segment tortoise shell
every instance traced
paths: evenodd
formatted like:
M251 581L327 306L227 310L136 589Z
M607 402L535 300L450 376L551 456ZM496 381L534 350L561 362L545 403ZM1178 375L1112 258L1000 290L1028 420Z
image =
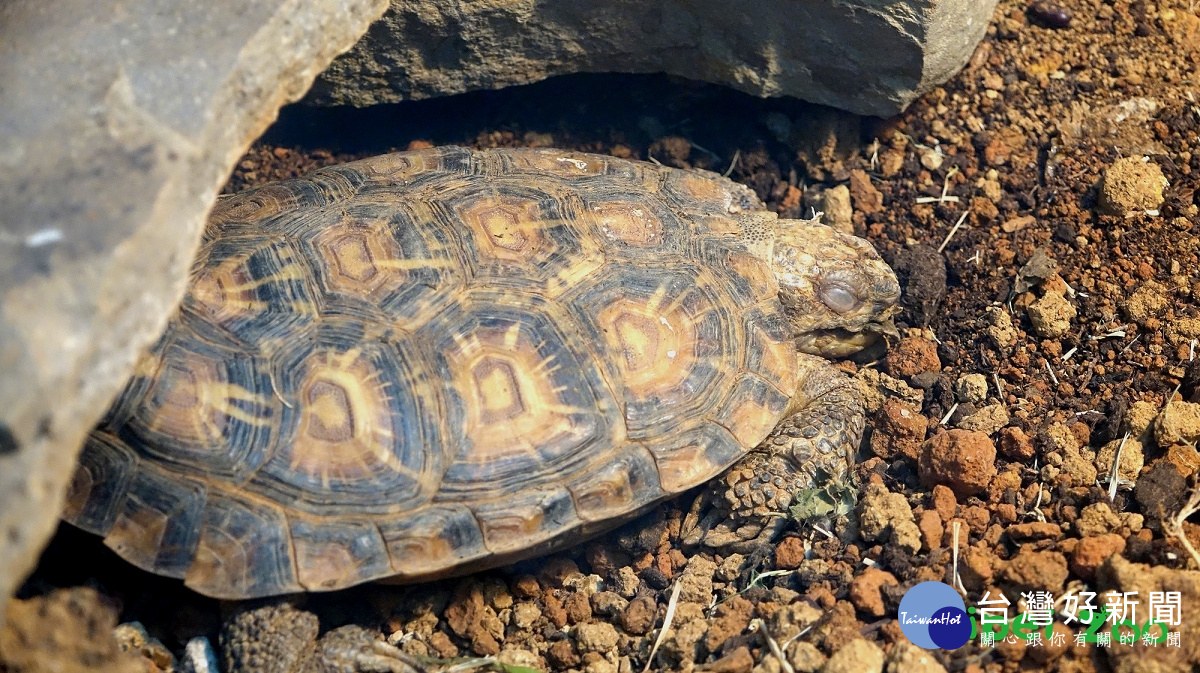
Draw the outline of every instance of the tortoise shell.
M720 473L766 437L784 414L795 387L796 356L770 270L739 243L737 215L763 207L751 190L716 175L559 150L442 148L374 157L222 198L210 217L180 310L87 443L71 485L65 520L97 534L124 559L217 598L240 598L340 588L383 577L414 581L500 565L577 542Z

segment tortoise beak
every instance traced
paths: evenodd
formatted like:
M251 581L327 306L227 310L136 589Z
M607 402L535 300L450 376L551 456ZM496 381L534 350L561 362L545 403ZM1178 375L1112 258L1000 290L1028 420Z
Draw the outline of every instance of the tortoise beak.
M888 316L885 320L878 323L874 323L866 329L883 337L888 348L895 346L901 339L901 335L896 327L892 316Z

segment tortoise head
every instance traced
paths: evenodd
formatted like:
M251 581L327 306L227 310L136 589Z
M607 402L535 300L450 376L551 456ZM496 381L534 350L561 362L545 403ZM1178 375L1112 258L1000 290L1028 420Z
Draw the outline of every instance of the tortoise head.
M755 254L767 261L779 284L781 300L799 350L824 357L844 357L871 345L881 336L899 336L892 322L900 295L900 288L894 272L865 239L846 234L812 220L788 220L771 217L743 217L743 239Z

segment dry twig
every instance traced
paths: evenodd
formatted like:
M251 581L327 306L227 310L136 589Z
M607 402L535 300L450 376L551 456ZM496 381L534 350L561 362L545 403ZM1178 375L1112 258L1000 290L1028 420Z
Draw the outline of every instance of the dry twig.
M970 211L964 211L936 251L940 254L944 250L954 235L958 232Z
M735 149L735 152L729 165L726 171L722 174L724 178L725 177L729 177L734 170L737 165L740 158L740 149Z
M668 603L663 625L657 636L649 654L644 668L642 673L647 673L652 665L655 656L665 637L666 632L671 628L681 588L681 581L676 581L670 597Z
M1119 475L1120 463L1124 447L1129 437L1130 433L1126 432L1117 449L1109 479L1109 485L1108 494L1110 502L1114 502L1119 481Z
M750 626L751 631L757 631L762 635L772 653L780 663L780 666L784 673L795 673L794 669L788 661L782 649L779 644L771 635L762 619L756 618L751 621Z
M960 521L954 520L952 526L953 543L952 556L952 578L956 589L965 597L967 592L959 574L958 567L959 547Z

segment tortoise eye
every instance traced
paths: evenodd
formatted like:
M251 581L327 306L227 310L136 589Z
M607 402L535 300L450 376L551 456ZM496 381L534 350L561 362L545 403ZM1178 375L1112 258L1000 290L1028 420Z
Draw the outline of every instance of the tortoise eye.
M818 294L820 300L829 308L838 313L846 313L859 307L863 302L856 293L848 286L839 282L822 284Z

